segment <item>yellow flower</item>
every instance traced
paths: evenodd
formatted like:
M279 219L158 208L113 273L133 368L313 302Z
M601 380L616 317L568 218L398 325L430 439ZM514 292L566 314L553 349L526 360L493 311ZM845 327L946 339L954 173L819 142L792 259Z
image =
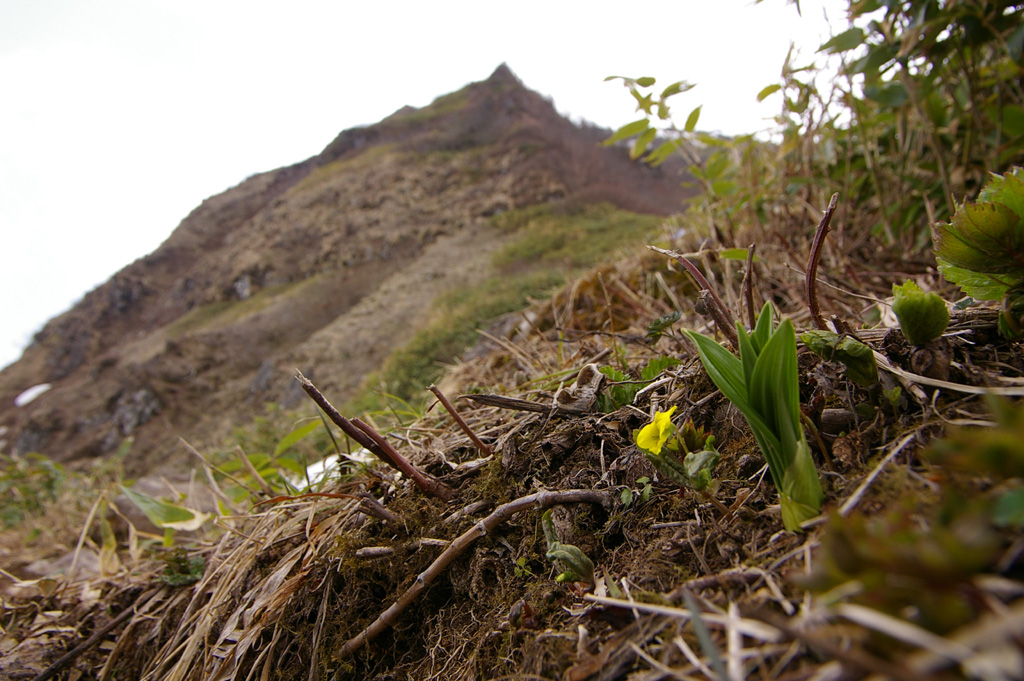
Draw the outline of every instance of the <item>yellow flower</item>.
M664 445L674 433L674 427L671 422L671 417L678 407L674 406L667 411L660 411L655 414L653 421L638 432L636 439L637 447L656 455L660 454Z

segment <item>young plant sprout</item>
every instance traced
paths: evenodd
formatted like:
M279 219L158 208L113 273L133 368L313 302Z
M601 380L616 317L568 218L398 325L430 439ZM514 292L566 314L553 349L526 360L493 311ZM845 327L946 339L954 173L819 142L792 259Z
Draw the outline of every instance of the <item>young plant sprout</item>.
M561 543L558 539L552 516L552 511L549 507L542 516L542 525L548 547L545 557L564 571L556 577L556 581L560 584L567 582L583 582L589 584L594 584L594 563L579 548L573 545Z
M753 332L748 334L741 324L737 324L740 353L739 359L714 340L695 331L685 331L697 346L702 364L717 387L743 413L768 463L771 476L779 491L784 527L790 531L799 531L802 523L818 515L824 495L800 420L799 395L795 331L790 320L784 320L773 330L774 318L770 303L765 303Z
M945 303L936 293L923 291L915 282L908 280L904 285L893 285L894 300L892 308L900 324L901 331L911 345L922 346L942 336L951 318Z

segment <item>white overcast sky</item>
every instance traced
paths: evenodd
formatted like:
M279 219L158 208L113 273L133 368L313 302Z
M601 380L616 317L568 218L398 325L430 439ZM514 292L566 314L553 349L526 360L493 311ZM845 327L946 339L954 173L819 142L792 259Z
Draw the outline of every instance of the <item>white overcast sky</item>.
M699 86L675 100L681 116L703 103L700 128L732 134L762 130L779 107L778 94L758 106L754 97L761 88L776 81L791 40L809 60L828 33L823 8L837 28L845 22L842 0L802 0L803 18L784 0L693 0L622 2L549 0L508 2L293 0L0 0L0 299L0 367L16 359L35 331L128 263L154 250L196 205L251 175L294 163L320 152L341 130L378 121L404 105L425 106L438 96L485 78L504 61L528 87L552 98L559 112L612 128L638 118L625 88L602 80L608 75L655 76L662 85L685 79Z

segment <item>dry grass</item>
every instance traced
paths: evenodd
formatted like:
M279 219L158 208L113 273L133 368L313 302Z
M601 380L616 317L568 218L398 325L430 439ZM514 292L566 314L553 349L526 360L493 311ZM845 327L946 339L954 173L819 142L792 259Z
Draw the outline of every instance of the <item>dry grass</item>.
M998 386L1020 395L1021 358L992 332L993 320L985 311L958 315L948 333L954 370L938 389L902 368L907 350L883 328L859 333L892 368L887 385L902 385L902 397L893 403L845 381L840 367L801 353L801 401L820 433L815 452L826 489L828 518L810 522L802 535L783 532L775 493L745 422L713 387L681 335L670 331L654 342L644 335L649 322L678 308L687 327L714 331L693 309L694 285L665 258L650 252L592 271L483 338L468 360L450 369L440 388L447 393L502 393L546 407L540 414L462 400L455 402L467 425L495 454L484 459L468 435L439 406L411 425L391 428L387 438L421 469L456 490L454 502L434 500L385 470L341 480L323 490L342 497L297 496L217 519L218 530L188 546L207 566L199 582L173 589L156 579L164 568L156 550L128 557L110 574L58 584L56 591L32 594L33 584L3 603L0 675L40 676L66 650L100 632L91 648L78 652L59 678L212 679L686 679L1019 678L1024 627L1023 539L1019 532L989 528L959 535L960 549L981 538L972 566L953 569L946 553L916 569L912 557L888 558L869 539L878 522L927 539L940 529L945 490L965 477L927 462L923 452L948 423L989 421L978 386ZM667 404L713 431L722 449L716 496L730 511L723 516L701 498L655 482L650 501L640 502L641 478L655 475L633 444L631 433ZM629 404L611 413L564 414L549 409L555 392L591 361L631 370L662 354L682 359ZM854 328L888 313L876 301L886 296L893 280L827 244L820 269L819 301L826 318L834 314ZM801 287L811 225L791 225L758 247L753 300L771 300L800 327L811 326ZM598 566L596 586L556 585L535 509L560 497L530 497L544 491L589 490L614 504L556 504L555 519L561 541L582 549ZM719 258L716 247L689 242L666 244L692 255L734 315L744 319L743 262ZM927 619L929 598L948 598L964 611L939 623ZM836 410L850 417L842 431L828 430L823 411ZM974 479L965 488L983 490L1000 483ZM636 492L629 508L617 501L625 488Z

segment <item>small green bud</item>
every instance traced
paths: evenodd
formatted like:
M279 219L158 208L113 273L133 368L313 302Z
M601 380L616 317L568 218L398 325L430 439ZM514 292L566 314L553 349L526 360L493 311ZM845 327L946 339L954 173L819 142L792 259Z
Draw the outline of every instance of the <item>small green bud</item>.
M932 292L925 293L914 281L907 281L903 286L893 285L893 291L895 298L892 308L900 323L902 333L912 345L921 346L941 336L949 322L949 313L945 302L936 294Z

